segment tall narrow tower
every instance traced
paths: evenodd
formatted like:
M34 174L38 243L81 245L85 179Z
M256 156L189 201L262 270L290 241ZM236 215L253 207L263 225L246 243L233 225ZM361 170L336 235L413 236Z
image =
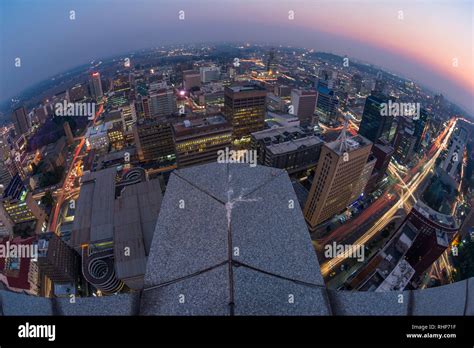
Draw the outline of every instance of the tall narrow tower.
M355 192L358 188L359 178L362 174L371 150L372 144L369 140L359 135L348 137L346 132L348 123L347 118L344 123L344 128L337 140L323 145L319 161L317 166L315 176L304 209L305 218L311 231L314 231L319 224L327 220L336 214L341 212L350 204Z

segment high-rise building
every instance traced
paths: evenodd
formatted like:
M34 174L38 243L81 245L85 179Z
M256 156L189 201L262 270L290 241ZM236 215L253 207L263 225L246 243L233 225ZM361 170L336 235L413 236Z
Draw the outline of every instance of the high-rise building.
M103 95L103 91L102 86L101 77L99 72L95 72L91 74L90 85L91 93L93 98L98 99L102 97Z
M376 182L378 182L383 179L383 178L390 163L391 158L394 152L394 148L388 145L380 144L374 144L372 150L374 155L376 159L376 163L374 169L377 173L377 177Z
M374 87L373 92L381 94L384 94L385 92L386 86L386 82L381 78L377 78L374 83Z
M400 119L399 121L399 125L394 141L394 157L399 163L404 164L408 163L412 159L415 152L415 147L417 140L416 136L414 134L414 127L411 119L404 120Z
M63 126L65 133L67 141L67 142L70 146L74 141L74 138L69 122L65 121L67 122L64 122Z
M417 139L413 150L417 152L421 150L421 146L425 136L426 130L428 129L428 125L429 115L426 109L422 108L420 110L420 114L418 118L414 119L413 123L414 125L414 135Z
M357 93L361 91L362 85L362 79L361 75L356 73L356 74L353 75L351 79L351 83L353 87L356 91Z
M178 123L173 126L177 161L178 168L217 161L219 150L231 149L232 129L228 121L222 115L218 115L204 118L195 117L184 120L182 123Z
M272 93L268 93L267 96L267 102L266 100L267 105L267 109L271 112L284 112L286 108L285 109L285 104L283 98L279 97Z
M184 89L188 91L196 87L200 87L201 83L201 75L199 71L193 70L185 70L187 71L183 71L183 85Z
M338 102L337 96L335 95L334 91L327 87L319 86L317 90L316 109L318 115L320 120L321 120L325 123L330 123L335 121L335 119Z
M11 180L13 176L5 162L5 158L0 158L0 185L3 186L3 189L7 187Z
M79 256L75 250L70 247L57 235L53 232L50 232L41 234L38 240L38 255L37 260L39 269L52 281L56 283L64 283L68 282L73 283L76 281L80 267L80 263Z
M381 111L385 103L388 103L389 98L380 94L374 94L367 97L366 100L359 130L359 134L370 140L374 143L377 143L379 138L381 138L390 141L390 132L393 120L393 116L382 116Z
M26 134L28 133L31 126L31 124L26 110L24 106L23 106L14 110L13 115L12 113L12 118L15 128L15 130L18 136L21 135Z
M252 149L256 150L258 163L267 166L276 168L285 169L291 174L304 171L316 165L318 161L323 141L312 133L306 132L301 128L296 126L287 126L283 127L273 128L253 133L251 136L252 140L251 145Z
M137 120L137 117L134 103L130 103L129 105L126 105L120 108L122 124L124 133L125 132L131 132L133 127Z
M1 206L0 208L0 238L2 238L8 236L13 235L13 231L14 223L9 216L5 210Z
M71 102L77 102L81 101L85 99L87 94L86 93L86 89L83 85L79 84L77 84L69 90L69 97Z
M149 97L142 97L141 102L141 107L143 114L143 118L151 118L150 100Z
M41 106L36 108L34 112L34 116L38 123L44 124L46 121L49 115L48 116L48 111L45 105L43 105Z
M365 191L374 169L376 162L376 157L370 154L364 167L360 175L355 179L354 178L355 184L352 195L349 201L352 202L359 198Z
M125 144L125 133L123 129L122 124L117 122L116 123L112 122L112 127L107 127L107 135L109 140L109 144L111 145L113 149L117 150L121 150Z
M247 148L250 144L250 134L264 129L265 124L266 98L267 92L264 88L254 84L248 85L226 87L224 93L224 115L231 124L233 128L233 145L237 148Z
M3 194L2 203L0 208L4 210L14 224L17 225L25 223L34 223L34 229L35 233L40 233L46 229L46 221L47 215L40 207L33 197L31 192L27 189L19 175L15 175Z
M342 211L351 203L351 199L359 193L359 182L354 178L359 178L366 168L372 146L371 142L362 136L358 135L345 139L345 132L343 132L338 140L323 145L313 181L304 209L304 214L307 222L311 230L315 230L318 225L330 218L334 215Z
M215 66L207 66L203 67L200 67L200 79L202 83L205 83L219 80L220 75L220 71L219 67Z
M148 99L149 108L151 117L169 116L176 113L177 109L176 98L172 89L162 89L153 93L152 93ZM145 118L148 112L144 110Z
M299 117L301 126L309 126L315 124L314 115L316 104L317 92L309 90L308 91L296 89L293 89L291 93L291 103L293 107L293 113Z
M176 158L172 127L171 122L163 118L155 118L153 119L147 119L139 121L134 130L135 143L137 148L138 155L140 160L148 162L151 161L173 163Z
M279 97L284 98L292 97L291 96L291 91L292 91L291 87L284 85L276 85L274 89L274 94Z

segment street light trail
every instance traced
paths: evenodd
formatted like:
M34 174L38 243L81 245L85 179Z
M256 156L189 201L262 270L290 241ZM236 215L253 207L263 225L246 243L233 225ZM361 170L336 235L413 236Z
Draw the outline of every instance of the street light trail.
M434 145L437 146L436 151L432 157L423 165L419 165L416 167L424 167L421 173L417 172L410 181L408 185L408 191L401 194L398 203L391 207L369 230L354 243L356 245L364 245L370 241L391 219L399 209L399 206L405 203L428 175L434 166L437 159L446 146L449 139L455 127L456 123L456 119L451 119L449 127L442 132L443 138L437 138ZM324 277L328 275L330 271L343 262L350 255L349 250L339 257L331 259L321 265L321 272ZM430 154L433 150L433 146L430 150Z

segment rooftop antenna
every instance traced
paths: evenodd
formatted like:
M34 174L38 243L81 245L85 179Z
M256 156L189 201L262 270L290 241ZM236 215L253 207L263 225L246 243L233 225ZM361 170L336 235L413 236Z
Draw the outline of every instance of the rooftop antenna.
M344 114L343 128L341 132L336 141L340 142L339 143L339 151L342 152L347 152L349 148L349 146L347 142L347 133L349 121L349 116L346 112L346 114Z

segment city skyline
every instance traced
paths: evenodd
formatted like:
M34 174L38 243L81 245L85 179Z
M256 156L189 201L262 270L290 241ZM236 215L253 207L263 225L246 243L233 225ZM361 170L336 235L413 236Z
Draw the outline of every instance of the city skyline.
M0 67L3 76L0 92L5 98L10 98L36 83L84 63L136 50L169 44L184 43L235 41L263 42L309 48L344 55L376 65L415 81L445 96L472 114L474 110L474 71L472 50L465 42L472 42L472 1L451 1L421 2L391 1L380 3L372 1L349 2L345 1L245 2L227 1L223 3L210 0L205 2L208 6L187 1L139 1L140 6L131 6L124 1L105 1L87 1L64 3L53 0L39 3L24 1L0 4L3 47L0 52ZM16 56L22 58L22 67L18 68L14 65ZM178 20L180 10L184 10L184 20ZM70 20L70 11L74 11L75 20ZM371 21L364 21L365 16L370 17Z
M190 340L193 344L213 329L227 334L231 341L262 336L262 341L297 342L308 332L316 326L321 332L340 331L339 335L321 335L332 343L437 343L456 344L471 341L474 312L474 83L472 28L472 0L292 0L0 0L0 323L4 328L0 343L56 342L97 344L154 342ZM256 321L266 321L276 334L270 336ZM185 335L176 335L176 319Z

